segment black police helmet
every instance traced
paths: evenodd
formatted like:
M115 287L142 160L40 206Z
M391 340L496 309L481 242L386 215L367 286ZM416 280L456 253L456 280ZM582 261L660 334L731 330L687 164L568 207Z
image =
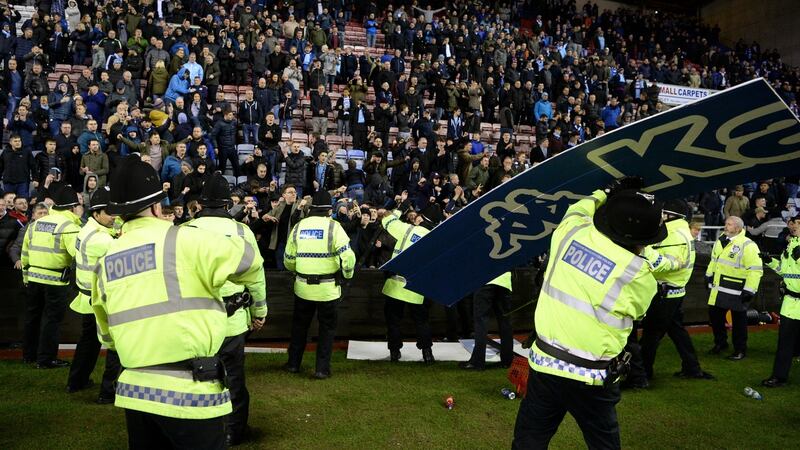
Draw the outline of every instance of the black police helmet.
M107 208L110 200L110 189L107 185L99 189L98 189L91 195L89 211L99 211Z
M231 192L229 183L219 171L218 171L213 174L211 178L206 181L203 186L199 202L202 206L212 208L220 208L225 207L230 202Z
M665 202L663 206L663 212L667 215L667 220L684 219L690 216L690 210L688 204L684 200L680 199L673 199Z
M113 180L114 189L110 192L110 201L106 209L109 214L116 215L132 215L140 212L154 204L159 202L166 197L158 174L150 164L143 162L138 155L130 155L124 158L116 170L116 175Z
M662 212L660 205L656 205L642 194L632 190L620 192L609 198L605 204L598 208L594 216L593 221L597 230L619 245L623 246L648 245L659 242L666 238L667 232L666 226L662 222Z
M59 182L51 184L49 188L50 196L54 202L53 209L58 210L66 210L78 205L79 203L77 195L71 185Z

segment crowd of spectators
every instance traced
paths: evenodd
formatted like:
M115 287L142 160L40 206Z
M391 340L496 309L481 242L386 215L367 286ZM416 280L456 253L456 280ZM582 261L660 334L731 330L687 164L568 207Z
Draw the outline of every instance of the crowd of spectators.
M65 179L89 201L91 192L112 180L119 159L134 152L155 167L168 194L163 210L178 223L191 218L205 178L219 169L236 186L231 213L254 230L269 267L282 268L282 253L290 228L306 214L312 193L325 188L335 195L334 217L345 225L362 266L377 267L391 257L392 239L376 222L377 211L405 190L417 211L435 202L448 216L516 174L559 153L613 129L666 109L658 99L658 83L721 89L758 77L766 77L796 114L800 71L782 63L779 51L740 41L730 48L719 43L720 30L693 17L624 9L600 12L596 4L562 0L501 2L459 1L380 1L168 0L41 0L30 18L23 18L15 5L0 5L0 94L1 130L9 141L0 159L0 177L8 194L0 214L0 245L9 248L29 216L27 205L46 201L46 187L53 179ZM717 192L703 195L695 203L713 226L723 205ZM798 181L793 179L793 193L774 198L795 199ZM731 208L747 209L734 200Z

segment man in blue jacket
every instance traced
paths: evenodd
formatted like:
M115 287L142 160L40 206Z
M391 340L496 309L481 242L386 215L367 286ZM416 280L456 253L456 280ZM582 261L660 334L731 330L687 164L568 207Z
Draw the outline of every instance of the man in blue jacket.
M190 85L190 72L187 68L182 68L174 75L173 75L165 92L164 96L164 100L174 104L178 97L191 92Z

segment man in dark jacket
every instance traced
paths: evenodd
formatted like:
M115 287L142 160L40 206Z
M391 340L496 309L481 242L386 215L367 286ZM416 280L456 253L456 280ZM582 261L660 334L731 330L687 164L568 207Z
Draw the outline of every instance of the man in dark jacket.
M66 171L66 163L63 155L57 152L56 140L49 137L45 141L45 151L39 153L34 157L35 165L35 170L33 176L33 180L39 185L43 185L47 176L52 169L59 169L62 173Z
M20 222L11 216L8 212L5 198L0 197L0 251L0 268L11 268L13 264L8 254L5 250L16 240L19 231L22 226Z
M366 151L367 147L367 136L372 123L372 117L366 106L360 99L356 99L355 103L353 104L351 114L350 112L351 127L353 138L353 148Z
M240 171L236 146L236 137L237 129L233 111L226 111L223 116L223 120L216 122L210 134L211 139L215 144L218 150L219 164L219 170L224 172L226 168L226 161L230 161L233 168L233 174L236 178L240 176Z
M23 148L20 135L12 135L9 140L9 148L4 151L0 157L0 178L3 183L3 189L8 192L14 192L17 196L29 198L29 186L35 167L35 162L31 152Z
M254 98L254 93L252 89L248 89L245 94L245 99L239 103L239 108L238 119L241 124L244 142L246 144L255 144L258 138L260 125L263 120L265 111Z
M294 142L291 145L291 150L282 149L282 158L286 163L286 172L284 185L291 184L295 186L298 198L303 197L303 187L306 185L307 163L305 156L301 151L300 143Z

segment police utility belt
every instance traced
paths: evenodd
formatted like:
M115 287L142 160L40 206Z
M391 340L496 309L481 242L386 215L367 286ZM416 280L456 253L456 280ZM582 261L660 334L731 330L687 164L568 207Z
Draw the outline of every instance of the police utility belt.
M607 374L604 380L604 386L609 387L625 377L628 373L630 369L630 360L632 356L630 352L624 351L610 360L606 361L595 361L582 358L571 354L561 349L554 347L538 337L535 342L537 347L543 352L552 357L574 365L588 369L605 370Z
M197 382L206 382L217 381L222 382L224 386L227 386L226 380L227 374L223 363L220 357L215 355L210 357L200 357L172 363L162 364L132 369L134 370L139 369L156 372L161 371L178 371L191 372L192 379Z
M341 272L337 272L332 274L321 274L317 275L297 274L296 277L300 280L304 282L308 285L318 285L322 283L333 282L338 286L342 284L342 277Z
M253 301L252 297L248 291L244 291L233 295L222 298L224 303L227 315L229 317L235 314L238 309L242 308L246 308L253 305Z
M800 300L800 292L793 291L789 289L788 288L784 282L782 282L779 287L779 291L781 296L787 296L787 295L796 299Z

